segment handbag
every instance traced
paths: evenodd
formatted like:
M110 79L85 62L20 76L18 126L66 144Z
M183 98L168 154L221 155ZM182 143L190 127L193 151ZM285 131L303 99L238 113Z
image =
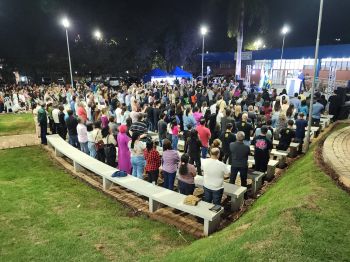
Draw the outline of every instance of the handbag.
M103 140L96 141L98 134L97 134L95 138L95 147L96 151L98 151L104 148L104 144Z

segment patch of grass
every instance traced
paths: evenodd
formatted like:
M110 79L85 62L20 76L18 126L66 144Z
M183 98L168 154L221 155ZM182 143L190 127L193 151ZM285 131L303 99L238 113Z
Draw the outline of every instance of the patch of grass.
M294 163L278 182L256 201L252 208L234 224L208 238L197 241L185 248L174 252L167 257L166 261L350 261L350 199L348 194L337 187L333 181L314 163L313 149L306 156ZM336 130L342 127L337 126Z
M145 261L161 259L172 250L188 245L178 233L175 228L156 222L142 216L129 217L127 209L103 194L67 174L64 170L49 159L45 151L39 147L0 150L0 261L123 261ZM184 235L189 243L193 241L192 237Z
M33 116L31 113L24 113L22 114L0 114L0 136L15 135L24 134L35 133L35 126Z

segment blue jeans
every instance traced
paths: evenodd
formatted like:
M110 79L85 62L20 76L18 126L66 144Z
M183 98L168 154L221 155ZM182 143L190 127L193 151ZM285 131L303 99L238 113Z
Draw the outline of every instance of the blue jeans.
M178 150L178 147L177 149L178 145L178 136L174 135L172 135L172 146L173 150Z
M88 142L84 142L86 143L80 143L80 147L81 151L89 155L89 153Z
M212 203L216 205L221 205L221 201L223 193L223 189L217 190L211 190L205 187L204 188L204 201L210 203Z
M69 135L69 144L70 144L75 147L78 148L79 148L78 136L76 135Z
M88 142L88 149L91 157L96 158L96 154L97 154L95 146L95 143L93 142Z
M176 172L174 173L169 173L165 171L163 171L163 175L164 181L163 187L168 189L173 190L174 186L175 176L176 178Z
M143 179L143 175L144 169L146 162L144 157L142 156L132 156L131 158L132 170L132 174L133 176L138 178Z
M159 136L159 146L162 147L163 147L163 143L164 139Z
M208 148L206 147L202 147L201 150L201 158L202 158L206 159L207 157L208 152Z

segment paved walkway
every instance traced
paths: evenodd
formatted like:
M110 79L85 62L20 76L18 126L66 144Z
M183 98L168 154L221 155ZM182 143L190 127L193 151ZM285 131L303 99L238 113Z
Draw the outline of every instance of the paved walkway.
M13 148L29 146L40 144L40 139L34 134L25 134L21 135L5 136L0 136L0 150L2 149Z
M323 157L325 162L333 168L339 177L340 181L346 186L350 188L350 126L345 128L344 128L335 132L328 136L324 143L323 148Z

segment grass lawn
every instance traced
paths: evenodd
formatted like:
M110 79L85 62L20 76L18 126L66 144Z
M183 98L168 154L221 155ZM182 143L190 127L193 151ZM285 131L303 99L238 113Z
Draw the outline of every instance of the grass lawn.
M180 236L175 228L151 220L142 216L130 217L129 210L98 191L73 178L47 157L47 153L39 147L29 147L17 149L0 150L0 261L117 261L145 261L161 259L171 251L185 246L194 240L189 235Z
M260 198L247 213L242 216L238 221L222 231L215 234L208 238L197 241L185 248L174 252L167 257L166 261L350 261L350 195L338 188L328 176L320 170L314 162L313 154L311 150L306 156L294 163L279 181Z
M31 113L25 113L21 114L0 114L0 136L11 135L27 134L31 133L35 133L35 126L33 116Z

